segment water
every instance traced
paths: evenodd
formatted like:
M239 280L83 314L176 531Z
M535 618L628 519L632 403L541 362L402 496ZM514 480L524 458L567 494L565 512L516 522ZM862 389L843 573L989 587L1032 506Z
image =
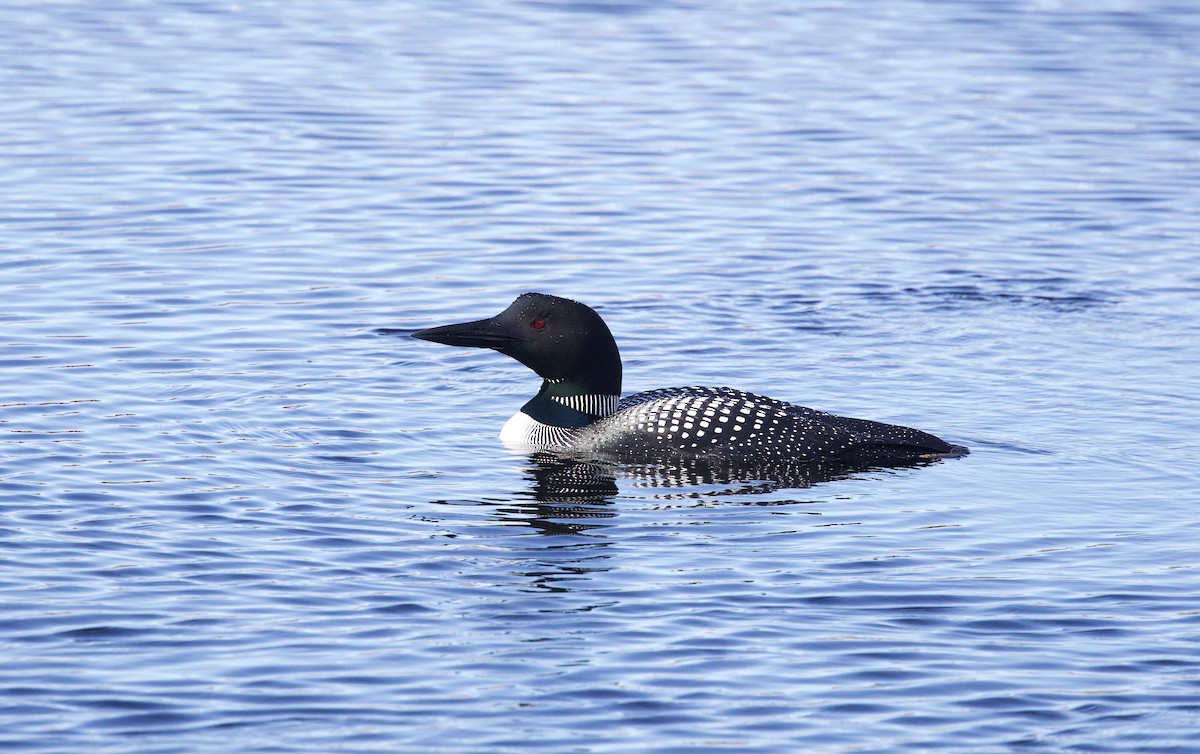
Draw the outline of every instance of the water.
M474 3L10 3L4 7L0 259L0 505L0 746L12 752L531 752L1200 751L1200 733L1199 305L1196 235L1200 197L1200 15L1190 2L1001 2L754 4L495 2ZM729 385L836 412L915 426L972 447L972 456L924 468L872 472L813 487L695 484L626 475L598 494L568 495L494 437L538 380L504 356L375 334L492 315L525 289L577 297L602 311L624 350L627 391L687 383Z

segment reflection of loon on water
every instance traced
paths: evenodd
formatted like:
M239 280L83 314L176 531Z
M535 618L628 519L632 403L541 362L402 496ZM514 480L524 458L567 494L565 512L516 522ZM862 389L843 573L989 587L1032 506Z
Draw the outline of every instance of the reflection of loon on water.
M722 504L769 506L816 502L812 500L780 499L763 499L762 494L789 487L803 487L815 480L810 477L761 476L732 479L709 473L701 463L680 460L671 465L661 464L616 465L605 462L580 461L544 453L533 453L524 471L530 483L529 489L513 493L512 499L498 505L497 510L506 522L519 523L550 535L577 534L607 528L622 510L615 503L621 493L617 485L618 476L632 483L633 488L625 490L624 499L653 505L675 507L710 506L718 498Z
M618 466L603 460L585 461L538 452L530 456L526 471L532 484L531 494L538 502L587 504L607 502L619 494L617 477L628 480L640 491L633 496L659 500L706 497L719 497L760 494L783 488L802 488L847 477L852 472L873 468L869 466L851 466L824 462L759 465L743 464L724 464L706 459L674 459L659 463L622 463ZM920 465L919 461L902 465Z
M592 308L568 299L527 292L494 318L416 331L412 337L450 345L491 348L522 362L544 379L540 391L502 428L501 439L509 446L531 452L548 452L563 457L613 461L624 464L679 464L716 479L777 478L797 486L838 477L853 469L914 464L967 454L968 450L916 429L843 417L728 388L692 387L657 389L620 398L622 367L618 348L606 324Z

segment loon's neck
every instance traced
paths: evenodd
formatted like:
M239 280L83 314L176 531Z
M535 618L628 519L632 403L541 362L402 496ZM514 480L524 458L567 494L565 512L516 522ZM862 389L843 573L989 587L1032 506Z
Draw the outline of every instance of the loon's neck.
M508 447L525 451L562 449L568 447L579 430L616 411L619 395L586 390L583 386L563 380L545 380L539 393L524 405L504 426L500 434L501 441Z
M522 407L521 412L543 425L564 428L577 428L589 425L598 419L615 412L619 398L618 394L590 391L585 386L566 380L544 380L539 393Z

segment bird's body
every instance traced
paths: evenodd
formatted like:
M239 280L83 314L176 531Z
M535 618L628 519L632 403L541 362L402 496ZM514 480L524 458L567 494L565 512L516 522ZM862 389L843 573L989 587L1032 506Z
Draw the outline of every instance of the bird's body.
M500 436L506 445L528 451L543 451L565 456L598 458L629 463L651 463L690 460L718 463L725 467L788 467L809 464L855 467L898 465L967 454L967 450L915 429L866 420L842 417L759 395L721 387L678 387L648 391L620 398L621 360L614 339L600 316L582 303L543 294L525 293L499 315L490 319L417 331L414 337L446 344L492 348L521 361L543 377L542 390L505 424Z

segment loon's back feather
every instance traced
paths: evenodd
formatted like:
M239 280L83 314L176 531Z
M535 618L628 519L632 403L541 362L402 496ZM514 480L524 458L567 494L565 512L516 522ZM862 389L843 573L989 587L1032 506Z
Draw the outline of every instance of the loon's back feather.
M808 462L822 459L867 464L913 460L956 453L959 449L931 435L914 429L860 419L842 417L760 395L723 387L681 387L660 389L634 394L621 400L616 411L581 429L569 445L572 452L607 455L623 461L643 461L666 457L716 458L733 463L765 463Z

